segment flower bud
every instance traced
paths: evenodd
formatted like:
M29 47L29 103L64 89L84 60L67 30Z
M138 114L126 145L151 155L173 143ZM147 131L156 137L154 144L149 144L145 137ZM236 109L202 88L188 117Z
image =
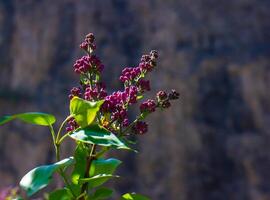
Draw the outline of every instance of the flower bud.
M87 52L88 44L87 42L83 42L80 44L80 48L86 50Z
M86 35L86 39L89 43L93 43L95 38L93 33L89 33Z
M148 100L144 102L140 105L140 109L141 113L148 112L150 113L155 111L156 105L155 101L151 99L148 99Z
M92 51L96 50L96 45L94 44L89 44L89 46Z
M164 91L159 91L156 95L156 96L158 100L158 101L162 101L166 99L167 99L168 96L166 92Z
M142 121L138 121L133 127L133 130L135 134L139 134L140 135L144 134L148 131L148 127L147 123Z
M141 62L149 62L151 59L149 55L142 55L141 60Z
M150 82L151 81L147 80L140 79L137 84L140 89L141 92L150 91L151 90L150 86Z
M171 105L172 104L168 101L170 100L166 100L162 102L161 107L164 108L169 108Z
M123 126L127 127L129 125L129 121L128 118L125 118L123 121Z

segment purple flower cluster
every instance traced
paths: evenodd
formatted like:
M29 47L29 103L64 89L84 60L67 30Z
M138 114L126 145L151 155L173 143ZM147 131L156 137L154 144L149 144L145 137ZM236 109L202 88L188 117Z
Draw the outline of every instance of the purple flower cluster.
M150 91L151 90L150 86L150 82L151 81L147 80L140 79L137 83L138 90L142 93L144 93L146 91Z
M120 76L119 80L124 83L128 81L132 81L141 74L141 68L139 67L134 67L136 68L131 67L127 67L123 69L122 72L121 76Z
M136 122L132 128L134 133L140 135L141 135L145 134L148 130L148 125L147 123L142 121L137 121L139 122Z
M151 90L150 85L150 81L144 79L147 73L151 71L156 65L156 61L158 57L157 51L153 50L148 54L142 56L139 64L135 67L127 67L123 69L119 79L124 85L124 91L116 91L109 95L107 93L104 84L100 82L100 76L104 66L98 57L92 54L96 47L94 43L95 38L93 34L89 33L81 44L80 47L86 51L87 55L84 56L76 61L74 65L74 71L81 75L81 81L82 89L78 88L73 88L69 97L71 99L75 96L82 97L86 100L93 101L104 99L104 102L101 108L101 113L99 121L103 124L100 124L115 133L125 127L127 132L127 130L140 135L146 133L148 129L147 123L143 121L146 116L154 111L158 108L167 108L171 105L170 101L179 98L179 94L174 90L168 94L163 91L158 92L156 96L157 100L149 99L141 104L139 108L140 108L141 115L135 121L130 123L128 117L128 109L130 105L137 103L137 100L141 98L143 93ZM71 131L79 127L74 118L68 121L67 131Z
M111 113L111 120L116 121L117 121L126 127L129 123L127 114L127 108L128 106L137 102L137 94L138 92L137 87L133 86L129 86L131 87L126 87L124 91L120 91L114 92L112 94L105 97L105 101L102 106L102 109L103 113Z
M90 53L96 49L96 45L94 43L95 38L93 33L88 33L90 34L87 34L84 41L80 44L80 48L83 49L88 53Z
M103 71L104 67L104 65L103 65L98 57L94 55L91 55L94 50L96 49L96 45L94 44L94 40L95 38L93 34L94 33L88 33L90 34L86 35L85 40L81 43L80 47L86 51L87 53L88 54L84 56L76 61L74 65L74 71L79 74L85 74L89 72L100 73Z
M144 102L140 105L140 109L141 113L145 113L146 112L150 113L155 111L156 110L156 106L157 106L154 100L150 99L148 99L148 100Z
M175 92L177 91L173 89L169 94L169 95L164 91L159 91L156 95L157 100L158 102L158 106L161 108L169 108L171 105L170 101L173 100L179 99L179 93Z
M68 126L66 127L66 131L69 132L74 130L78 128L79 128L79 126L75 120L74 118L70 118L67 123L68 123Z
M116 110L120 108L124 105L127 98L127 96L125 92L116 91L118 92L114 92L110 95L105 97L105 101L102 106L102 111L105 113L112 113L116 111Z
M141 77L142 76L153 69L154 66L156 66L156 59L158 58L158 54L157 51L153 50L149 53L151 54L144 55L142 56L141 61L137 67L127 67L122 70L122 73L119 79L120 81L124 83L129 82L133 82L133 81L137 82Z
M84 95L85 100L91 101L94 100L99 100L104 99L107 95L106 89L105 88L105 84L101 83L97 83L93 88L89 86L86 87Z
M101 62L99 58L94 55L87 55L77 60L73 66L74 66L74 71L79 74L84 74L91 71L97 72L101 73L103 71L104 67L104 66Z
M141 59L141 61L139 65L139 66L144 72L148 72L153 70L152 69L156 66L156 59L158 58L158 54L156 50L152 50L149 55L143 55Z
M131 105L137 103L138 88L135 86L129 86L131 87L126 87L124 93L125 93L127 97L127 101L126 101L128 105Z
M76 87L73 87L70 92L69 99L71 100L74 96L81 97L82 93L80 88Z

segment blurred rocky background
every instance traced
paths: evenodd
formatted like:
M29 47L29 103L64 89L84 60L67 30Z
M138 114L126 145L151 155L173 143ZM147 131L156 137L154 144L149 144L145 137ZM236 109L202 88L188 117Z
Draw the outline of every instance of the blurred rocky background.
M78 46L86 33L95 32L98 47L97 53L104 63L106 68L105 79L110 91L121 86L117 79L123 66L136 66L142 53L146 53L153 48L160 51L159 67L151 74L152 90L149 96L155 94L159 88L167 89L176 88L181 94L181 101L175 102L173 108L163 113L156 113L148 119L151 124L150 133L139 138L139 154L121 153L121 157L126 161L119 173L126 177L112 182L120 193L131 191L147 194L154 200L270 200L270 29L270 1L266 0L154 0L130 1L126 0L38 0L0 0L0 115L29 111L41 111L55 114L58 118L58 124L68 113L68 93L70 88L77 84L77 77L73 72L73 63L82 53ZM14 122L0 128L0 188L18 184L20 177L35 166L54 161L54 154L48 129L23 124L19 122ZM73 142L68 142L62 152L70 152Z

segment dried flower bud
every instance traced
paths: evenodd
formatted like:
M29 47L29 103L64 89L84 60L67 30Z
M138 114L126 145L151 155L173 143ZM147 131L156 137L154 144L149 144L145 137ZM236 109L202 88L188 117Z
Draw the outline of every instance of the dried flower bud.
M151 59L157 59L158 57L158 52L155 50L151 50L150 55Z
M172 89L170 93L169 94L169 98L170 100L174 100L179 99L179 95L181 95L177 92L175 91L177 90Z
M156 61L151 60L150 63L151 67L155 67L157 65Z

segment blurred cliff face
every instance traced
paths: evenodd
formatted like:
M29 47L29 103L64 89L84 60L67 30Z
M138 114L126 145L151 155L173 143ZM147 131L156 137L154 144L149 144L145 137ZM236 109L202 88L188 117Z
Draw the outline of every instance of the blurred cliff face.
M139 138L139 146L140 154L122 153L121 157L127 162L120 173L129 178L112 183L122 192L135 191L148 194L155 200L171 199L175 200L196 199L216 200L239 199L270 199L270 96L269 92L270 84L270 21L270 1L242 0L228 1L198 0L186 1L182 0L154 1L150 0L138 1L115 0L107 1L70 0L46 1L24 0L1 0L0 7L0 115L29 111L42 111L55 114L58 118L58 122L68 114L68 100L67 95L71 86L76 85L77 78L72 69L73 62L81 55L78 45L86 33L95 32L98 48L97 53L104 63L106 68L105 78L109 89L120 88L118 77L122 67L136 65L142 53L147 52L151 49L158 49L161 55L157 70L153 72L151 79L153 91L152 96L160 88L174 88L180 91L182 99L168 112L155 114L149 120L152 126L148 134ZM20 177L36 165L53 162L53 149L48 131L39 127L29 126L16 122L0 128L0 187L17 184ZM71 141L63 150L63 154L68 153L72 145Z

